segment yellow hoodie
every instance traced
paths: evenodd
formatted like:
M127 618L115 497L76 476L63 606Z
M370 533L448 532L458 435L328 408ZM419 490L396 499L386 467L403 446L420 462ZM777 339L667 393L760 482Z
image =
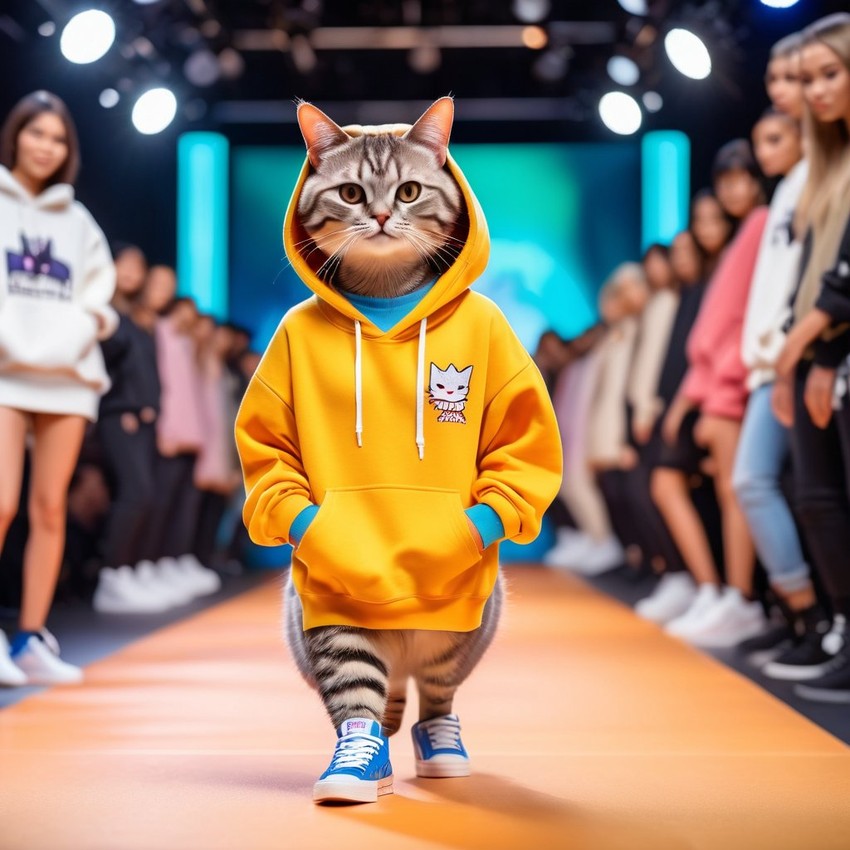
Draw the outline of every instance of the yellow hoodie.
M299 513L312 503L321 507L292 555L292 575L304 609L304 628L341 624L376 629L472 630L480 625L483 606L493 590L498 570L498 545L481 551L469 529L463 509L480 503L495 510L509 539L527 543L538 535L543 512L560 489L561 453L558 429L543 379L494 303L468 288L486 267L490 241L482 210L457 164L448 156L448 167L462 190L470 221L468 240L455 261L411 313L386 332L380 330L339 293L318 278L294 246L304 235L296 216L298 198L311 165L306 161L291 199L284 224L284 246L294 269L316 295L291 309L282 320L245 394L235 428L247 491L244 518L252 540L264 546L290 542L290 527ZM466 372L466 398L455 402L428 394L433 370ZM345 128L352 135L365 132L405 132L405 125L375 128Z

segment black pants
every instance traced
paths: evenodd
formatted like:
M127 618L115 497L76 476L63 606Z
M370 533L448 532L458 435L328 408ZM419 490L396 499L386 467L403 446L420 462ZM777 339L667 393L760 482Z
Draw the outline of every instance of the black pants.
M678 549L666 525L651 496L651 477L657 452L657 447L653 439L647 445L639 448L639 463L635 468L624 473L625 485L629 507L642 542L639 544L646 559L662 558L667 572L685 572L687 568ZM657 440L662 439L658 433Z
M794 425L791 431L791 448L794 476L794 503L815 567L836 610L845 610L850 604L850 500L847 495L850 478L850 410L846 402L842 409L835 412L828 427L822 430L813 424L804 403L803 395L810 365L805 362L798 367L795 379Z
M108 481L112 492L112 504L106 526L102 555L106 566L134 565L145 555L145 540L149 533L156 493L154 476L157 459L155 428L153 424L140 423L137 431L129 433L122 427L120 414L108 414L99 419L98 429Z
M606 504L615 534L624 547L637 546L644 552L645 539L633 513L628 483L628 473L617 469L609 469L597 473L597 483Z
M183 453L172 457L158 457L156 465L155 476L156 498L152 516L146 558L153 560L167 556L176 558L192 553L197 532L198 513L200 506L200 493L194 485L193 476L196 457L195 453Z
M219 493L202 490L200 494L200 500L199 513L193 551L198 560L205 566L210 566L213 562L216 551L216 543L219 529L228 505L229 497Z

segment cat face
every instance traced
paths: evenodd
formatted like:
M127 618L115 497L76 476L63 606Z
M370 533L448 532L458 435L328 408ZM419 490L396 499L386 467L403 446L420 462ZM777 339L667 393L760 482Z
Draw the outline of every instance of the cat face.
M404 293L395 290L395 279L416 281L414 287L431 276L449 266L458 252L452 245L462 245L453 235L462 208L461 190L444 165L453 111L447 98L449 108L440 100L403 137L387 134L350 137L315 107L303 103L299 108L299 119L314 169L305 182L298 203L299 218L311 241L301 249L305 257L317 251L324 261L316 273L344 288L370 295L390 296Z
M469 366L462 371L457 370L451 363L446 370L442 370L432 363L430 370L430 380L429 391L432 399L440 401L457 402L465 401L467 397L473 366Z

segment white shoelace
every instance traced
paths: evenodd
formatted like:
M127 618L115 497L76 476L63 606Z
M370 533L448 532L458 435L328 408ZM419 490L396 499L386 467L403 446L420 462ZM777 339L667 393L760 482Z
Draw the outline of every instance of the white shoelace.
M373 757L380 749L383 743L381 738L369 735L356 735L358 736L345 737L338 740L336 748L331 765L331 770L346 768L351 768L362 770L366 768Z
M447 716L428 721L422 725L428 736L433 749L454 749L460 751L460 724L458 719L452 716Z

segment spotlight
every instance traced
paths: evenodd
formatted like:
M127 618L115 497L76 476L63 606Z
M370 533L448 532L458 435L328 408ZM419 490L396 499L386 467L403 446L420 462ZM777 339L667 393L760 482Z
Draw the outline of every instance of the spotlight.
M642 16L646 16L648 13L648 6L646 0L618 0L619 5L627 12L633 15Z
M711 60L708 50L700 38L688 30L677 28L667 33L664 40L665 49L669 59L676 69L685 76L699 80L708 77L711 71Z
M569 48L549 49L541 54L531 67L535 76L542 81L552 83L557 82L565 77L568 70L572 52Z
M63 30L60 41L61 52L65 58L76 64L87 64L98 60L109 50L115 40L115 25L113 20L107 13L97 10L89 10L77 14L68 22Z
M607 67L607 71L612 80L616 83L623 86L631 86L638 82L640 76L640 72L636 63L631 59L625 56L613 56L608 60Z
M512 9L514 16L520 21L524 23L536 23L542 21L549 13L551 6L550 0L513 0Z
M205 87L213 85L219 78L221 70L217 57L208 48L202 48L191 53L184 63L183 70L185 76L192 85L199 87Z
M245 63L243 58L239 52L231 47L226 47L218 54L218 63L222 77L229 80L234 80L239 78L244 72Z
M441 61L441 53L438 47L429 43L423 43L412 49L408 55L408 62L411 68L416 72L420 74L429 74L434 72L440 67Z
M654 91L646 91L642 98L644 106L648 112L658 112L663 106L663 99L660 94Z
M306 75L312 73L317 66L317 57L306 35L299 34L293 37L291 43L291 53L292 61L299 73Z
M132 112L132 121L136 129L142 134L151 135L161 132L170 125L176 115L177 103L175 95L169 90L165 88L154 88L145 92L136 100Z
M522 32L522 41L524 45L530 49L539 50L544 48L548 42L548 36L546 32L542 27L536 26L526 26Z
M117 105L120 100L120 94L115 88L106 88L99 94L99 103L103 108L110 109Z
M797 4L798 0L760 0L764 5L771 8L782 9L787 9Z
M600 99L599 106L599 114L604 124L612 131L621 135L630 135L635 133L640 127L642 123L642 114L636 99L622 92L609 92Z

